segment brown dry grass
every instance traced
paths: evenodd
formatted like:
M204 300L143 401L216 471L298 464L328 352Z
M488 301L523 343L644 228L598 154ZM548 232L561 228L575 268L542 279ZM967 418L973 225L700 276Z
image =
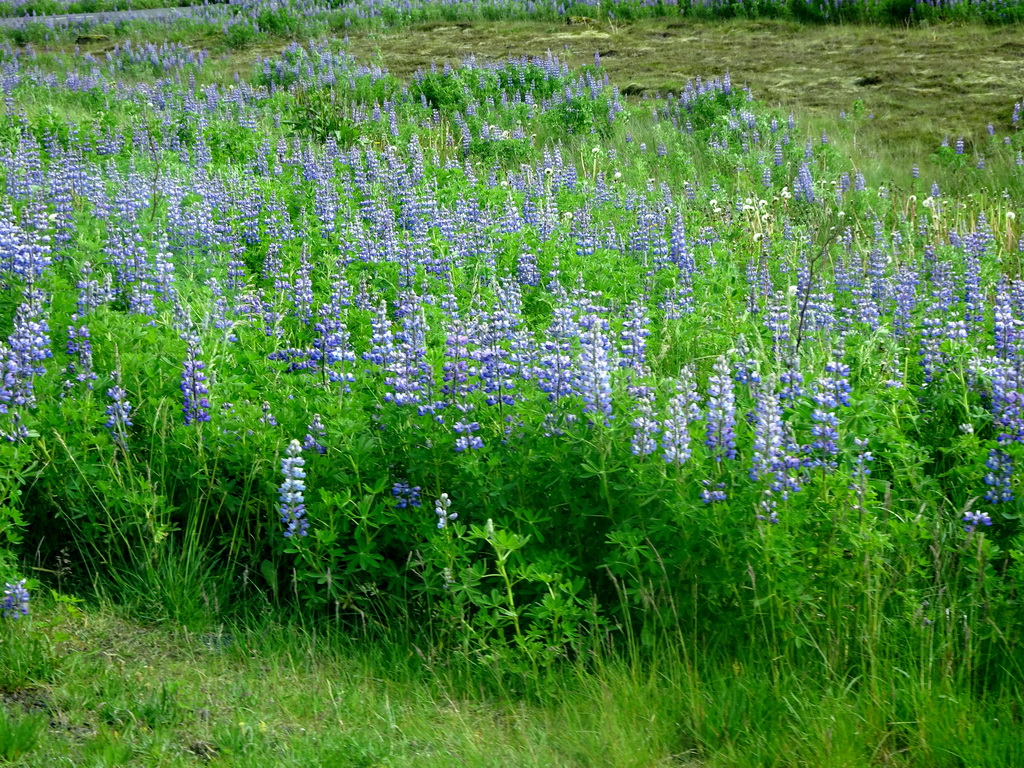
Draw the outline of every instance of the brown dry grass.
M591 62L598 51L613 82L633 93L677 90L691 78L731 72L734 83L746 83L761 100L819 118L824 126L859 100L873 118L860 126L858 140L867 153L908 157L932 150L943 136L980 136L989 122L1007 130L1013 103L1024 95L1024 31L1021 27L937 26L906 29L871 26L814 26L768 21L699 22L662 19L622 25L569 26L524 22L437 23L392 31L352 34L349 47L359 58L375 58L401 77L434 61L458 61L471 54L487 58L555 52L573 65Z

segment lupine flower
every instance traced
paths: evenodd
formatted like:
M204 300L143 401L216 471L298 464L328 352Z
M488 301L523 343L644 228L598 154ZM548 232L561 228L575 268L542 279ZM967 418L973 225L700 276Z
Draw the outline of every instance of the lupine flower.
M626 308L626 317L620 335L623 345L618 363L619 367L631 367L638 371L643 369L646 362L646 341L651 332L647 327L648 321L646 308L643 303L634 301Z
M703 502L707 505L723 502L727 500L727 495L724 482L713 484L708 480L702 481L703 489L700 495Z
M421 497L420 499L421 488L418 486L411 487L407 480L401 480L394 483L391 490L392 495L395 499L395 506L400 509L409 508L421 507Z
M262 415L260 418L260 422L268 425L269 426L277 426L277 422L271 410L271 406L269 402L265 401L262 404Z
M667 407L667 417L662 423L662 437L663 455L666 462L679 465L687 461L691 454L689 426L700 418L696 385L691 366L684 366L676 386L676 393L670 400Z
M188 344L186 358L184 362L180 388L183 395L183 416L185 425L189 425L195 422L206 422L210 420L210 403L208 397L209 391L206 384L205 363L200 359L201 351L199 338L195 335L188 335L186 339Z
M814 185L809 166L807 163L802 163L799 169L796 181L794 185L794 191L796 199L804 201L808 203L814 203L816 199L814 189Z
M120 372L115 370L113 375L114 386L107 390L107 395L112 401L106 408L107 421L104 426L109 431L114 442L123 450L127 450L126 442L127 428L133 426L131 419L130 421L132 406L126 398L126 393L120 383Z
M872 452L866 450L868 446L869 441L866 439L855 438L854 442L859 451L854 459L854 466L850 476L856 484L866 479L871 474L870 465L874 458Z
M971 533L975 531L979 525L988 526L992 526L992 520L988 513L979 511L969 511L962 517L963 527L966 532Z
M783 451L784 433L781 408L771 386L767 386L758 391L752 461L749 473L751 480L756 482L771 474L780 472L783 468Z
M595 322L581 336L581 352L579 360L579 391L584 404L583 410L584 414L603 414L603 422L611 418L612 404L611 375L608 352L610 346L600 327L601 322Z
M453 424L453 430L460 436L456 438L455 445L455 452L461 452L467 450L475 450L483 448L483 442L481 438L475 434L481 428L478 422L470 422L460 421Z
M705 445L712 451L716 461L736 458L735 440L736 412L734 388L729 366L725 357L720 355L713 367L713 372L709 380L709 394L706 407L706 434Z
M298 440L292 440L286 450L286 455L281 461L281 469L285 478L279 489L279 508L281 521L286 527L284 534L285 538L307 535L309 523L305 516L304 492L305 488L304 480L306 476L303 467L305 462L301 455L302 447Z
M26 578L14 583L6 583L3 599L2 608L2 614L4 618L12 618L16 619L28 615L30 595L25 586Z
M91 278L93 271L91 262L85 262L82 266L80 273L82 278L77 284L79 295L76 305L76 312L71 318L77 322L95 309L109 302L114 297L110 274L105 275L105 279L103 283Z
M1012 489L1013 463L1012 457L1007 453L999 449L991 449L985 465L989 470L984 479L985 485L989 487L984 499L994 504L1012 501L1014 497Z
M447 493L442 493L439 498L435 500L435 513L438 517L437 528L442 529L446 528L448 524L458 518L458 514L450 511L451 501Z
M630 423L634 430L631 442L631 448L633 455L642 457L653 453L657 448L657 442L655 437L661 430L661 424L653 417L653 409L650 402L647 398L643 398L639 401L638 410L638 416Z
M326 454L326 447L319 442L325 435L326 431L321 419L320 414L314 414L312 420L307 429L308 429L303 445L303 450L313 450L320 454Z
M89 328L83 325L79 329L68 325L68 340L66 348L68 356L77 356L77 361L69 362L67 370L68 374L73 377L75 382L81 383L85 381L88 389L92 389L92 381L97 380L97 375L92 368L93 360ZM73 382L67 382L67 386L73 386Z
M774 525L779 523L777 511L777 503L773 497L771 489L766 489L763 493L762 499L759 501L758 506L759 512L754 516L757 520Z

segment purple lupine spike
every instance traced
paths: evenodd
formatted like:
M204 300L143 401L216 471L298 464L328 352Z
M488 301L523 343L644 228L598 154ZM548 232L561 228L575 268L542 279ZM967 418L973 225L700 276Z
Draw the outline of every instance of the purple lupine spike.
M450 522L452 522L458 518L458 514L450 511L452 502L447 493L442 493L439 498L435 500L435 513L438 519L437 528L442 529L446 528Z
M609 353L610 344L601 329L601 322L594 322L580 337L581 352L579 358L579 392L584 404L583 414L601 414L601 422L607 422L612 416L612 395Z
M985 494L985 499L992 504L1009 502L1013 500L1012 480L1014 467L1012 457L1003 450L994 448L990 450L985 466L989 471L984 478L984 482L988 489Z
M964 523L963 528L965 532L972 533L977 529L979 525L988 526L992 526L992 520L989 514L982 511L975 510L966 512L963 516L962 521Z
M67 372L77 383L85 383L88 389L92 390L92 382L97 379L97 375L93 370L93 360L90 331L88 327L84 325L78 328L68 325L68 339L66 347L67 355L77 358L68 363ZM66 385L71 386L73 382L68 381Z
M1009 295L1004 291L1000 291L996 297L994 312L994 346L997 357L1004 359L1010 358L1016 351L1020 330L1021 322L1015 318L1013 305Z
M107 421L104 425L109 432L115 444L123 450L127 451L127 428L132 426L131 415L132 405L127 399L127 394L120 384L120 373L116 370L113 375L114 385L106 391L111 402L106 408Z
M11 425L1 433L9 441L16 442L28 438L29 432L23 421L23 410L33 408L36 404L34 378L47 372L42 362L52 356L48 338L48 327L43 303L45 296L39 292L25 292L26 301L19 306L15 313L13 330L6 343L0 341L0 415L5 415Z
M908 334L913 326L912 316L918 302L917 290L920 281L917 270L912 268L904 268L898 273L895 284L894 334L901 337Z
M30 595L26 587L26 579L22 579L14 583L6 583L2 603L2 617L17 619L29 614Z
M363 355L363 359L381 368L385 369L393 364L396 356L395 343L391 322L387 312L386 304L381 300L377 305L374 316L371 320L372 331L369 348Z
M393 363L385 368L386 374L385 383L393 390L385 395L385 400L400 405L414 405L422 402L432 383L431 369L427 362L426 335L427 331L425 313L418 296L410 294L400 297L398 312L402 317L402 329L394 335L395 342Z
M648 327L648 319L646 307L643 302L633 301L626 309L626 315L620 335L623 345L618 362L619 367L629 367L637 371L643 370L646 362L646 350L647 338L651 333Z
M410 486L407 480L399 480L394 483L391 490L392 495L395 499L395 506L400 509L421 507L421 488L418 486Z
M716 462L736 458L735 436L736 416L735 396L730 368L725 356L719 356L713 367L713 372L709 380L709 393L706 409L706 435L705 444L712 452Z
M71 320L76 321L82 319L91 312L109 302L113 297L110 274L105 275L105 282L102 283L92 278L93 270L92 264L87 261L82 266L80 273L82 279L77 282L76 286L79 292L79 296L76 305L76 311Z
M780 522L778 517L777 508L777 503L774 498L770 489L763 490L762 498L758 504L758 508L759 512L754 517L760 521L769 523L771 525L776 525Z
M262 404L262 415L260 418L260 422L270 426L277 426L277 422L272 412L270 403L265 400Z
M478 358L480 363L479 376L487 405L500 407L514 405L516 378L521 366L517 359L517 335L521 329L521 300L517 285L511 284L506 287L496 287L497 302L493 311L484 315L481 331Z
M991 370L989 376L991 385L990 406L993 416L993 425L997 431L996 438L1001 446L1013 442L1024 442L1024 398L1021 393L1024 389L1020 367L1014 362L996 364Z
M691 366L684 366L676 385L676 392L668 402L666 417L662 423L662 444L664 461L678 465L686 462L692 455L690 429L690 425L700 419L700 413L696 383Z
M303 450L312 451L322 454L326 454L326 447L319 441L324 438L326 431L321 419L320 414L314 414L310 423L302 446Z
M813 178L812 178L809 165L805 162L800 166L794 186L794 195L796 199L811 203L816 201Z
M479 358L478 349L480 344L479 330L476 324L459 313L454 301L454 297L450 297L445 345L445 357L442 366L443 384L440 391L449 401L464 412L470 409L466 402L468 395L480 387L476 380L479 374L479 367L475 364Z
M717 483L713 483L709 480L702 480L703 489L700 495L704 504L709 505L725 502L728 498L724 482Z
M922 321L920 342L918 353L926 385L936 380L945 361L939 347L945 336L943 321L933 305L932 311L928 312Z
M455 452L461 452L468 450L477 450L483 448L484 444L481 438L476 434L480 429L480 423L473 421L472 422L463 420L455 423L453 426L453 430L458 436L455 441Z
M295 275L291 296L293 304L293 311L296 317L308 326L312 321L312 308L314 300L313 288L311 276L312 272L312 265L308 255L308 247L304 245L300 260L300 266Z
M207 319L207 325L223 332L221 340L229 344L237 342L238 338L234 331L235 322L228 318L228 309L226 300L219 282L216 278L211 277L208 284L213 297L209 310L209 315Z
M193 334L188 334L185 338L187 342L187 352L183 367L180 387L183 397L182 413L185 425L210 421L210 403L208 398L209 392L205 370L206 364L200 359L202 354L199 337Z
M781 408L774 392L774 386L770 385L759 389L757 395L755 430L751 463L749 473L751 480L756 482L781 471L784 463L783 459L784 431Z
M656 450L658 445L656 437L661 431L661 423L654 418L652 403L646 398L641 398L638 403L636 416L631 423L633 430L631 441L631 448L633 455L643 457L652 453Z
M768 311L764 313L764 324L770 331L772 335L774 354L779 355L787 353L790 342L792 321L790 314L790 297L788 292L780 291L775 291L769 303Z
M281 461L281 471L285 478L279 489L279 509L281 522L286 526L284 533L284 538L303 537L308 533L309 522L305 515L306 509L304 502L305 480L306 475L303 469L305 461L301 455L302 447L298 440L291 440Z

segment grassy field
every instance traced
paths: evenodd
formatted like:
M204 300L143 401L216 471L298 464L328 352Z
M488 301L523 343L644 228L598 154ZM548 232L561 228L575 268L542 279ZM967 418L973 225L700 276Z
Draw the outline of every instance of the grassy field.
M613 82L634 102L645 94L678 92L692 78L718 76L728 71L736 83L748 85L759 100L797 114L803 124L831 132L857 164L876 179L907 181L912 164L926 164L944 138L964 137L968 145L985 139L989 123L1003 132L1010 127L1006 101L1024 93L1024 74L1019 64L1024 51L1019 25L997 26L946 24L906 27L867 25L810 25L774 20L731 20L715 21L651 19L613 24L605 22L581 25L528 21L433 22L388 30L361 27L347 33L352 53L361 60L376 62L402 78L435 62L459 63L465 57L497 58L552 51L575 67L593 62L596 53ZM249 71L255 59L276 54L288 44L281 40L262 40L240 50L228 49L216 36L188 40L192 47L222 48L225 61L213 63L211 79ZM160 39L163 33L154 28L141 35L127 31L108 40L54 46L59 50L106 54L119 39Z
M817 26L771 20L714 22L651 20L619 25L565 26L524 22L433 24L406 29L350 35L351 48L360 58L378 61L397 74L407 75L436 61L459 61L468 55L491 58L550 50L577 66L592 62L596 52L613 82L631 96L679 91L690 79L731 73L734 82L747 84L758 99L798 113L805 124L808 118L833 131L842 111L851 117L861 109L855 130L837 133L864 167L906 174L913 163L926 160L944 138L982 139L989 123L1008 130L1007 97L1024 93L1023 47L1020 26L997 27L952 25L907 28L860 25Z
M142 625L96 606L83 610L42 608L32 627L4 633L3 642L23 645L21 655L4 649L5 673L45 680L44 684L8 685L0 696L0 758L21 766L148 766L172 768L203 765L347 768L463 766L472 768L726 768L730 766L1012 766L1022 764L1020 698L1013 694L969 697L958 684L926 685L927 667L897 670L875 689L779 668L762 657L729 658L674 637L635 660L616 652L536 678L502 676L440 649L425 653L402 637L357 636L252 618L240 625L199 627ZM37 639L34 654L23 652L27 636Z
M0 624L0 761L23 766L420 766L694 768L737 766L1024 767L1024 544L1021 463L1024 458L1024 132L1019 26L882 27L656 19L627 22L472 21L352 28L347 41L150 25L1 51L8 95L0 121L0 537L0 573L10 592ZM19 619L15 582L28 576L32 610Z

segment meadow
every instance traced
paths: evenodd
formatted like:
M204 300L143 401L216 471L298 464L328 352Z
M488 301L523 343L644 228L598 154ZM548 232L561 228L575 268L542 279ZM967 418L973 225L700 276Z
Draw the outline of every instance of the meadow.
M901 29L810 25L810 21L885 21L875 4L838 3L830 20L756 7L783 21L715 20L724 3L671 9L694 26L674 27L664 6L359 5L327 10L295 4L206 7L187 20L48 28L37 23L3 30L0 132L0 583L6 584L0 632L0 759L21 765L1024 766L1021 478L1024 436L1024 87L1008 53L992 57L987 90L965 89L959 109L890 72L928 117L917 124L874 110L869 92L759 96L707 51L728 53L727 36L830 35L849 62L864 62L863 42L901 36L926 56L927 36L944 35L947 58L1014 35L1018 26L983 26L985 3L928 5L969 26ZM696 28L709 47L660 70L624 63L626 42ZM578 28L564 52L497 49ZM459 62L445 55L443 39L463 31L489 39ZM774 58L762 50L752 72L767 88ZM667 59L653 42L644 60Z

